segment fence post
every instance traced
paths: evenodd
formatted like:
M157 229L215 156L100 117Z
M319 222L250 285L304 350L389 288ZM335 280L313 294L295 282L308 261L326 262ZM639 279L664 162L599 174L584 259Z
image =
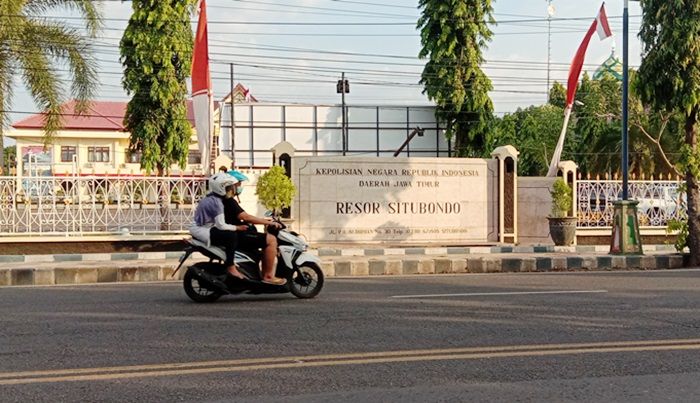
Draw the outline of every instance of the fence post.
M491 154L492 157L498 160L498 185L499 231L499 242L517 244L517 180L517 164L519 152L513 146L507 145L495 149Z

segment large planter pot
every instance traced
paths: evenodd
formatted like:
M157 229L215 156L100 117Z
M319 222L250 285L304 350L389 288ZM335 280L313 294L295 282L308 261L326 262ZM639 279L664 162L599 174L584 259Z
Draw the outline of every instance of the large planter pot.
M577 217L548 217L549 223L550 235L553 241L556 246L570 246L574 244L576 233Z

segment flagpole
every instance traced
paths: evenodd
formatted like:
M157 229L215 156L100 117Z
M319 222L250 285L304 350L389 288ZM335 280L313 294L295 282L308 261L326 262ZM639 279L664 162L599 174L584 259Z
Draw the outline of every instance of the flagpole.
M235 153L235 108L235 98L234 93L235 89L234 82L234 64L230 62L230 94L231 98L230 103L230 117L231 121L230 136L231 156L232 164L231 168L234 169L236 168Z
M557 175L558 166L563 148L565 137L569 122L572 111L572 105L568 105L565 109L565 113L563 125L557 144L548 170L547 177L553 177Z

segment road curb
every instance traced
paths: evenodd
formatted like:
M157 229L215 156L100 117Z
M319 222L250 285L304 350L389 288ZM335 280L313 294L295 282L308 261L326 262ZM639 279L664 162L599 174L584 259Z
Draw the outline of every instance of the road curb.
M308 252L321 258L365 257L370 258L384 258L393 257L398 258L447 257L467 255L476 256L489 256L503 254L512 254L516 256L522 254L530 254L541 255L554 253L559 254L597 254L609 252L609 246L576 246L568 247L546 246L482 246L460 247L419 247L385 248L374 247L358 248L335 248L321 247L309 250ZM138 261L147 261L177 259L183 254L179 250L170 252L130 252L70 254L36 255L0 255L0 265L4 264L83 262ZM671 245L658 244L644 246L644 253L674 253L676 249Z
M580 255L538 254L522 255L506 253L498 256L488 255L458 255L422 256L412 255L396 256L392 255L374 256L366 258L350 257L323 261L322 268L327 277L346 277L389 276L433 274L480 273L511 273L534 272L635 270L664 270L684 268L684 255L676 253L639 256ZM137 261L119 260L107 260L91 262L82 262L83 267L71 267L69 262L64 261L61 267L32 267L28 264L13 263L11 267L0 268L0 286L35 286L102 283L130 283L172 280L181 280L184 270L179 271L176 277L171 276L178 262L174 259L157 261L141 260Z

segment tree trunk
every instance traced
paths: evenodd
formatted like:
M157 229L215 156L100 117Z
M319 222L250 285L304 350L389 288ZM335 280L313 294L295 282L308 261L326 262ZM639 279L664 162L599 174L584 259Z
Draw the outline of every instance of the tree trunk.
M693 267L697 266L700 261L700 218L697 213L700 212L700 189L698 185L698 178L694 178L691 167L686 167L686 174L687 198L688 232L688 244L690 252L689 266ZM686 117L685 125L686 143L691 149L694 156L697 152L697 141L696 122L699 109L695 108Z
M170 196L169 181L162 179L165 174L165 170L159 167L157 170L159 179L157 185L158 200L161 219L160 230L165 231L169 231L171 228Z

